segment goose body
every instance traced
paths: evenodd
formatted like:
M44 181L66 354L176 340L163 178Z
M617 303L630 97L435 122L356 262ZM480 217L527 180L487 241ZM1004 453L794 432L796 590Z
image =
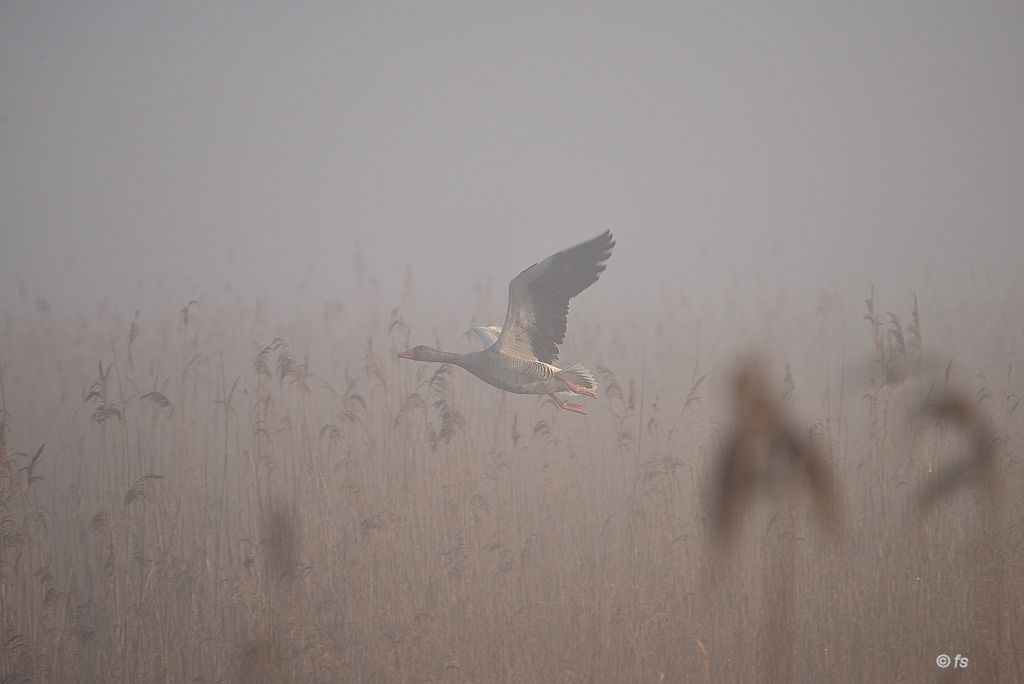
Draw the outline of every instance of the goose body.
M493 325L491 326L480 326L471 328L471 331L476 334L484 345L485 349L493 345L497 340L502 330L502 326ZM552 395L556 402L565 400L573 397L582 396L569 390L559 389L559 391L554 391ZM592 377L587 379L592 381L591 385L596 388L596 381Z
M508 307L504 325L473 328L485 346L483 350L462 354L440 351L421 344L398 355L402 358L449 363L460 366L488 384L509 392L521 394L547 394L562 408L585 415L585 407L565 400L576 395L596 396L596 381L592 373L577 363L565 368L557 366L558 346L564 341L569 300L594 283L604 269L615 243L610 232L606 231L595 238L557 253L523 271L510 282Z

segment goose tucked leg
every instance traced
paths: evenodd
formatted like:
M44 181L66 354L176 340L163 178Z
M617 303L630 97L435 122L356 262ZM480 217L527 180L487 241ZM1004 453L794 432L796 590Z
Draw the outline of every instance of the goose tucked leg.
M554 377L561 381L569 390L578 394L595 398L597 397L596 389L579 384L569 379L562 373L556 373Z
M577 413L584 415L588 415L585 407L579 404L561 400L557 395L552 393L548 395L560 408Z

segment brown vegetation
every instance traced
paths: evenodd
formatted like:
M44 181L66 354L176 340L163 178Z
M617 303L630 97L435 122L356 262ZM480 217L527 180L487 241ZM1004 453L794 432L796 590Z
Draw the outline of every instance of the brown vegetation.
M365 316L332 303L316 318L269 325L255 309L193 301L165 320L151 311L126 322L57 322L48 311L6 316L0 334L0 681L313 681L554 682L931 681L942 676L934 657L964 653L971 663L956 681L1022 681L1024 530L1018 446L1024 436L1018 408L1022 391L1010 371L999 388L951 363L944 378L932 380L920 358L924 342L915 299L906 336L897 317L877 315L874 294L868 301L870 370L853 372L838 347L793 351L785 370L761 364L741 367L733 396L715 399L734 370L731 352L701 361L703 339L696 312L665 313L660 342L642 348L581 319L589 356L600 364L601 400L586 419L565 415L543 399L503 395L454 368L399 367L393 353L407 345L411 327L397 310L383 323L369 296ZM830 541L813 522L814 510L839 533ZM978 482L983 498L962 496L956 484ZM779 488L762 488L760 453ZM728 558L712 552L717 533L731 542ZM1011 359L995 358L990 367L1005 370ZM956 462L962 445L975 456Z

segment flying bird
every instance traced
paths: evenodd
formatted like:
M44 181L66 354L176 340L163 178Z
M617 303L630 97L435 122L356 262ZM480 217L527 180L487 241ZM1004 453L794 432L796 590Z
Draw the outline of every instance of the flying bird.
M567 399L575 395L596 397L597 382L592 373L577 362L564 368L557 366L559 346L565 339L569 300L597 281L615 244L610 230L597 237L557 253L523 271L510 282L507 314L503 326L473 329L488 346L483 350L462 354L437 350L425 345L420 345L399 354L399 358L447 363L460 366L488 384L508 392L523 394L549 395L559 408L586 415L586 408Z
M496 342L502 330L502 326L494 325L489 326L484 326L472 327L469 331L476 334L483 344L485 349ZM580 394L567 390L551 393L549 396L560 406L564 408L565 399L582 396ZM576 404L571 405L575 408L567 410L575 410L582 407Z

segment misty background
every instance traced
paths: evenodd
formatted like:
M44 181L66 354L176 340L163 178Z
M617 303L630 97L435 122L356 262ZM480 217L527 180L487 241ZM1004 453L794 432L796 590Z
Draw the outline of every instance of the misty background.
M911 291L925 300L992 301L981 293L1017 288L1024 251L1024 78L1024 5L1009 3L799 3L751 8L742 3L649 4L642 8L586 3L548 6L468 3L274 3L4 2L0 11L0 311L25 297L63 315L104 302L123 316L162 303L234 294L294 307L347 297L354 265L363 262L386 306L396 301L409 268L417 291L415 318L468 324L475 313L472 289L486 289L490 323L502 322L506 282L522 269L557 250L612 228L619 243L605 278L576 304L596 312L655 312L662 296L714 303L728 295L751 303L784 295L810 311L830 291L858 305L871 283L908 306Z
M1024 681L1024 644L1022 480L1024 329L1024 3L969 3L666 3L627 8L600 4L4 2L0 7L0 637L0 681L757 681L932 681L941 652L969 656L973 681ZM403 361L396 354L421 342L456 352L479 348L468 326L503 323L508 280L533 263L609 229L618 241L601 280L574 300L560 360L593 369L601 390L579 417L543 398L506 394L451 366ZM728 509L747 516L736 534L734 568L712 550L731 535L713 520Z

